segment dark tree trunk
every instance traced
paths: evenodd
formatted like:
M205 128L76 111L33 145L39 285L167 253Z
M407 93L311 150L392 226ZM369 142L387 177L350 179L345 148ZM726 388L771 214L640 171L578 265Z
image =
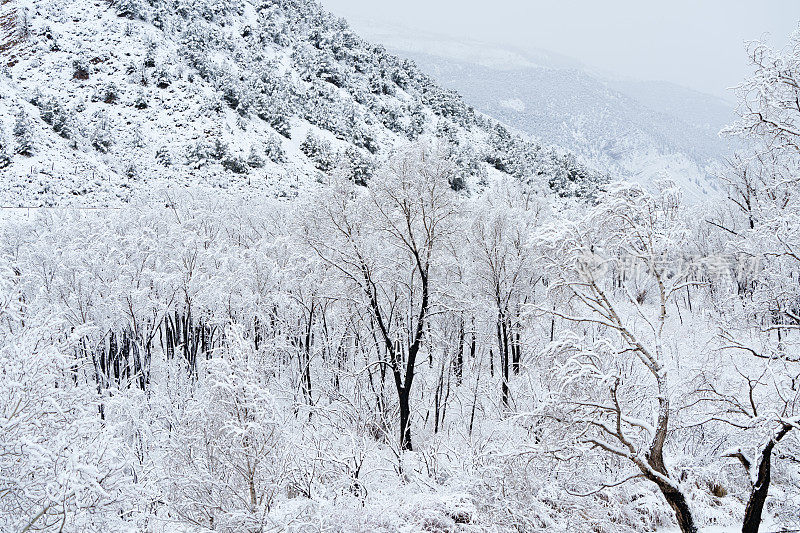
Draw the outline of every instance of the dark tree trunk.
M465 326L463 318L460 321L460 325L458 345L456 349L456 355L454 363L454 371L457 385L461 384L463 375L464 355L465 331Z
M678 490L667 484L656 482L668 503L673 510L680 529L682 533L697 533L698 529L694 521L692 513L685 496L682 491Z
M698 529L694 521L693 515L683 492L668 483L664 483L661 479L644 472L646 477L655 483L659 488L662 494L674 512L678 525L682 533L697 533ZM660 447L656 452L651 454L648 458L650 466L665 477L669 478L663 459L662 453Z
M758 469L756 482L752 489L745 511L742 529L742 533L758 533L762 519L763 510L768 493L771 480L771 456L775 446L793 427L788 425L783 425L777 435L767 443L761 452L758 462Z
M305 337L301 342L302 346L301 353L301 386L304 397L308 405L313 405L312 396L311 362L313 342L313 322L315 309L312 303L306 327Z
M434 434L437 434L439 429L439 423L441 408L441 403L443 388L443 383L444 363L443 363L439 373L436 389L434 393ZM427 422L427 415L426 420Z
M675 514L676 520L682 533L697 533L698 530L692 513L684 493L678 488L647 472L644 472L646 476L657 485ZM647 461L651 468L666 478L670 478L663 455L663 448L666 441L669 416L669 408L668 401L665 396L659 396L659 414L655 437L647 455Z
M512 339L512 347L511 347L513 356L512 363L512 370L515 375L519 375L521 368L521 337L520 328L518 324L517 326L513 328Z
M111 365L110 370L113 376L114 381L118 384L120 383L121 373L120 355L115 333L112 331L110 336L109 345L108 359Z
M378 326L389 360L398 396L400 415L400 449L409 451L413 450L410 424L410 393L415 376L417 358L425 331L430 300L428 270L422 261L418 252L412 249L415 258L421 284L421 300L415 325L411 320L413 327L406 353L406 345L399 346L399 339L396 343L391 332L391 313L385 321L368 267L362 263L361 268L371 311L373 324Z
M399 393L400 423L400 441L402 450L413 451L411 435L410 416L409 391L403 388Z
M477 343L474 318L472 318L471 325L471 333L470 352L470 356L471 360L474 360L476 356Z
M501 314L498 318L497 327L498 342L500 355L501 373L501 401L503 408L509 408L509 348L507 324L505 317Z

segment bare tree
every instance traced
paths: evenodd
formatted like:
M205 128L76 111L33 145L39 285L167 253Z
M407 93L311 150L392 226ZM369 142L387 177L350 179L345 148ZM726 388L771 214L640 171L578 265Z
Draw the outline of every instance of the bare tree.
M614 186L583 223L551 230L545 238L543 250L552 280L551 289L566 292L572 301L574 312L540 308L564 320L595 327L600 338L590 347L578 336L556 343L558 387L555 404L547 415L576 429L575 444L580 449L601 451L628 460L639 471L622 481L642 477L656 484L674 512L678 525L684 533L696 533L697 527L685 493L677 479L670 474L664 454L673 408L671 404L670 356L666 351L663 336L669 316L669 305L677 293L689 284L684 273L672 271L669 260L680 245L682 224L675 189L663 188L658 195L652 196L636 186ZM609 286L609 270L627 272L619 289ZM602 485L613 486L621 481Z
M443 235L452 229L447 225L455 210L448 180L453 169L446 161L422 147L415 147L392 157L362 194L347 182L336 182L317 206L322 226L309 232L309 243L321 258L333 266L360 291L370 312L376 337L382 345L379 363L388 366L393 376L399 404L401 449L411 450L411 394L418 359L431 310L433 291L431 279ZM326 235L315 233L322 228Z
M739 231L727 231L728 249L750 258L759 268L746 274L752 279L747 297L724 302L721 311L726 320L720 331L721 348L734 354L736 362L733 366L740 386L724 389L709 380L701 390L704 398L713 408L707 416L734 428L736 440L748 444L736 446L723 455L739 460L747 473L750 489L742 530L747 533L758 532L771 481L772 460L775 449L798 424L800 363L796 355L800 322L797 303L800 299L796 275L800 266L800 224L796 216L800 194L797 172L800 164L800 34L795 32L784 50L774 50L762 42L751 43L749 53L753 75L737 87L739 120L725 131L742 138L748 145L725 176L734 209L744 220Z
M496 314L495 328L501 375L501 405L507 409L510 404L510 391L509 387L510 373L520 374L522 353L520 310L540 278L533 270L527 240L532 229L538 222L541 206L515 184L504 182L489 193L486 202L476 214L470 237L477 266L477 283Z

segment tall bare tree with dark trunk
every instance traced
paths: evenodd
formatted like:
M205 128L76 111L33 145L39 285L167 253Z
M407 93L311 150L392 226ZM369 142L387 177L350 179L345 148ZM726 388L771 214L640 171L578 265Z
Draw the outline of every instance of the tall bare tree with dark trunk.
M319 215L316 226L307 230L308 242L322 259L328 263L360 292L370 313L375 336L380 345L377 363L388 367L391 372L398 398L400 448L406 450L413 449L411 427L412 405L412 389L417 370L417 361L423 346L423 339L434 303L432 279L443 236L454 229L448 224L456 212L448 180L452 171L451 165L426 148L415 147L393 156L366 190L360 189L345 181L336 181L324 194L315 208Z
M508 409L511 403L509 381L512 374L519 374L522 363L522 344L520 332L520 305L533 290L539 279L532 266L527 240L532 229L537 223L541 206L536 202L516 184L502 183L489 193L488 200L491 209L477 213L470 236L477 265L478 283L495 316L495 333L500 366L501 382L501 404L504 409Z
M796 214L800 208L800 128L800 35L795 31L785 49L779 50L758 41L751 43L748 52L753 75L737 86L739 119L725 131L745 141L744 148L734 159L723 179L727 186L730 212L728 224L711 223L724 232L729 250L750 261L738 281L740 294L748 295L723 308L728 322L721 327L721 350L733 352L736 373L742 377L743 388L724 390L709 383L702 391L706 400L713 406L712 416L733 428L741 445L723 455L737 459L748 474L750 490L742 527L744 533L757 533L770 487L774 451L793 430L800 427L800 391L797 384L800 373L800 360L796 354L799 346L800 314L798 307L800 292L796 275L800 262L800 222Z

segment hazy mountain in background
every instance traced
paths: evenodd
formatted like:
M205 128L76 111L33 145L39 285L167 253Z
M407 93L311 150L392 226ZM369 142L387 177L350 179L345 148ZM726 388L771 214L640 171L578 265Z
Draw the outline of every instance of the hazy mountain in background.
M719 137L718 132L733 119L733 106L724 100L667 82L633 80L622 78L588 67L573 59L541 50L528 51L471 41L458 41L450 38L363 22L353 21L360 32L369 38L382 43L393 52L410 58L447 88L458 90L476 109L547 143L556 144L581 156L589 164L611 174L647 183L662 177L671 178L683 186L688 196L697 200L716 193L718 187L712 174L714 166L722 160L729 148L729 140Z

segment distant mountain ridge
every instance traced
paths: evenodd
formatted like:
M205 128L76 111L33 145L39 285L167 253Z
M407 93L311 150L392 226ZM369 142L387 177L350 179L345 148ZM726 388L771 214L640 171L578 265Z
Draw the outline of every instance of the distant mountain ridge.
M668 177L680 184L691 198L700 199L717 193L717 183L711 173L728 152L728 141L719 137L718 132L734 118L733 107L721 99L669 83L623 79L584 65L576 60L544 51L531 51L477 42L463 42L447 37L355 21L362 33L384 44L395 53L412 59L446 87L458 91L479 110L544 142L558 145L581 156L585 162L612 175L648 183L661 177Z

